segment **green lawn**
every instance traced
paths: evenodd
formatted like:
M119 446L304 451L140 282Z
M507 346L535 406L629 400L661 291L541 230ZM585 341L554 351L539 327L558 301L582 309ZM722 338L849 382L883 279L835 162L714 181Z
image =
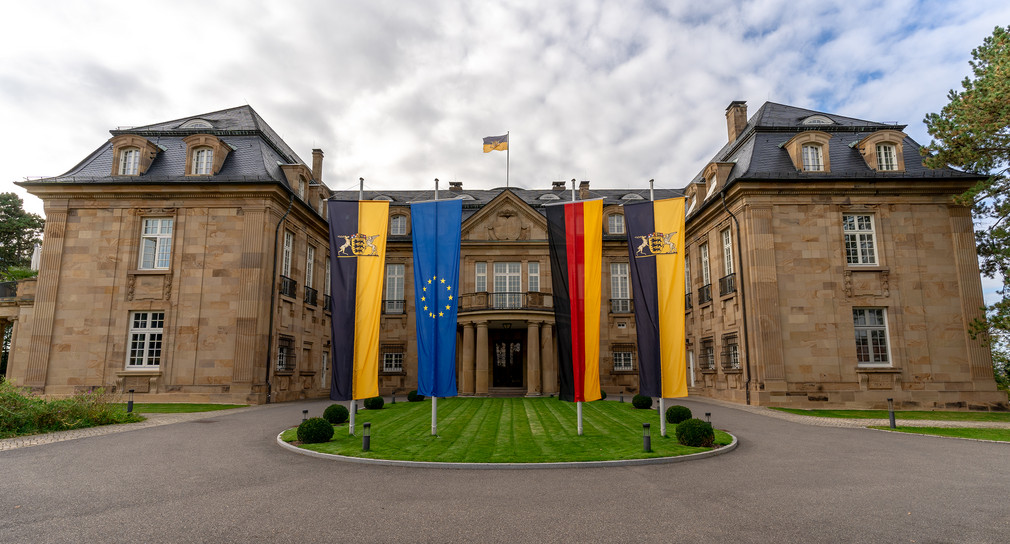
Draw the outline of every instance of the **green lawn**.
M895 411L895 419L917 420L1002 422L1010 422L1010 412L967 412L945 411ZM856 419L888 419L888 410L809 410L786 408L771 408L780 411L794 414L818 417Z
M183 403L135 403L133 408L134 412L147 413L189 413L213 411L244 407L247 405L225 404L205 404Z
M493 399L445 398L438 401L439 437L431 436L431 401L386 404L382 410L359 412L356 419L356 437L348 436L347 423L336 426L333 440L323 444L305 444L300 447L319 452L359 457L419 461L458 462L526 463L648 458L674 456L706 451L710 448L683 447L675 440L674 425L668 425L668 438L659 437L659 419L656 410L634 410L630 403L599 401L583 404L584 436L577 436L576 404L549 398L509 398ZM371 422L371 452L362 452L361 424ZM652 453L642 452L643 421L651 424ZM728 445L732 439L727 433L716 431L716 444ZM290 442L296 440L295 428L284 432L282 439Z
M898 432L964 438L1010 442L1010 429L972 428L952 428L930 427L911 427L899 426L894 429L890 429L886 426L873 426L874 429L892 430Z

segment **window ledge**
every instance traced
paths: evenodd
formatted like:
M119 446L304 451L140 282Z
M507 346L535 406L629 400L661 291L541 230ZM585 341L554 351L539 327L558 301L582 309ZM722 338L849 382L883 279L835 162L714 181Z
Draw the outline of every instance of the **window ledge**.
M317 373L316 372L315 370L301 370L303 371L299 371L299 375L304 376L313 376Z
M732 292L724 295L720 295L720 301L726 300L735 297L737 293L737 290Z
M877 265L862 265L846 264L846 271L874 272L882 272L889 273L889 268Z
M115 375L119 377L128 376L161 376L163 372L159 369L155 368L141 368L139 369L129 369L121 371L117 371Z
M294 371L280 370L274 372L275 377L276 376L292 376L294 373Z
M171 269L135 269L133 270L129 270L127 274L134 275L164 275L171 274Z
M380 371L379 374L381 376L406 376L406 372L404 371L392 372Z
M700 369L701 374L716 374L717 370L713 368L714 369Z
M744 371L741 369L723 369L723 374L740 374Z
M611 375L633 375L638 374L638 370L618 370L612 369L611 371Z
M856 366L856 372L865 373L892 373L896 374L902 372L902 369L893 367L864 367Z

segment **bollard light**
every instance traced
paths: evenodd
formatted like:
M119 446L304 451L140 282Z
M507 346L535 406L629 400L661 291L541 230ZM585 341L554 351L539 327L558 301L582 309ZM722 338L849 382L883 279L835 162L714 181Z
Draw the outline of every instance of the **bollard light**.
M620 395L620 402L622 403L624 402L623 395L623 391Z
M706 418L706 422L711 423L711 414L710 412L706 412L705 414Z
M643 450L646 452L651 452L651 446L650 423L643 423Z
M127 412L130 413L133 411L134 399L134 389L131 389L127 392L129 392L129 398L127 408Z
M370 422L364 422L363 425L363 438L362 447L365 452L370 451Z
M891 430L896 428L895 420L895 416L893 406L893 398L887 398L888 409L889 415L889 423Z
M395 392L392 394L391 403L391 404L395 404L396 403Z
M303 417L302 422L305 422L307 419L308 410L307 409L303 409L302 411Z

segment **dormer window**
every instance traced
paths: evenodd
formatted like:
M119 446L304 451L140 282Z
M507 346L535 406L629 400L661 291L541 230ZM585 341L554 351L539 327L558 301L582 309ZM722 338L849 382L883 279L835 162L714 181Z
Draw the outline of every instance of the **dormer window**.
M120 150L119 155L119 175L134 176L138 175L138 171L140 151L137 147L130 147Z
M212 175L213 159L213 149L206 147L194 149L192 156L191 175Z
M907 135L899 131L889 129L876 131L861 140L850 145L858 150L862 155L868 167L876 172L905 172L905 166L903 152L903 142Z
M887 143L885 144L877 144L876 147L877 161L878 171L893 171L897 170L897 166L895 150L895 145Z
M688 200L688 204L685 212L685 216L689 214L694 210L696 203L696 198L693 194Z
M407 235L407 217L403 215L393 215L390 219L389 235Z
M644 197L636 193L629 193L622 196L621 199L624 200L628 201L633 200L644 200Z
M818 172L824 171L822 147L816 144L802 145L803 171Z
M210 176L219 173L225 160L232 148L214 135L206 134L195 134L182 139L187 146L186 176Z
M832 136L825 132L814 130L809 130L800 132L779 146L787 151L794 166L799 172L830 172L830 164L829 143Z
M183 129L202 128L212 128L212 125L208 121L201 119L191 119L182 124L179 128Z
M802 124L807 125L829 125L834 123L831 119L823 115L813 115L803 119Z
M706 199L710 197L715 194L718 183L717 176L713 175L707 180L707 192L705 197Z
M542 201L553 200L560 200L560 197L558 195L551 193L546 193L537 198Z
M624 216L621 214L612 214L608 216L608 233L612 235L623 234L625 233L625 229Z

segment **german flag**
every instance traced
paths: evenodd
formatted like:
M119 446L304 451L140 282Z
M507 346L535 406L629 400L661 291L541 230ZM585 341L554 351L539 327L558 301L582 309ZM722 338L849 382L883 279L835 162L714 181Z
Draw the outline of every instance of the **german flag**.
M686 397L685 292L684 231L685 226L684 197L624 205L635 313L638 343L640 394L653 397L668 398Z
M574 402L591 401L601 398L599 380L599 335L601 292L602 218L602 199L567 203L547 207L548 232L553 292L553 301L558 339L558 351L561 399Z
M330 396L332 400L362 399L378 396L378 358L382 286L388 219L388 201L328 201L331 272L331 313L333 364Z

